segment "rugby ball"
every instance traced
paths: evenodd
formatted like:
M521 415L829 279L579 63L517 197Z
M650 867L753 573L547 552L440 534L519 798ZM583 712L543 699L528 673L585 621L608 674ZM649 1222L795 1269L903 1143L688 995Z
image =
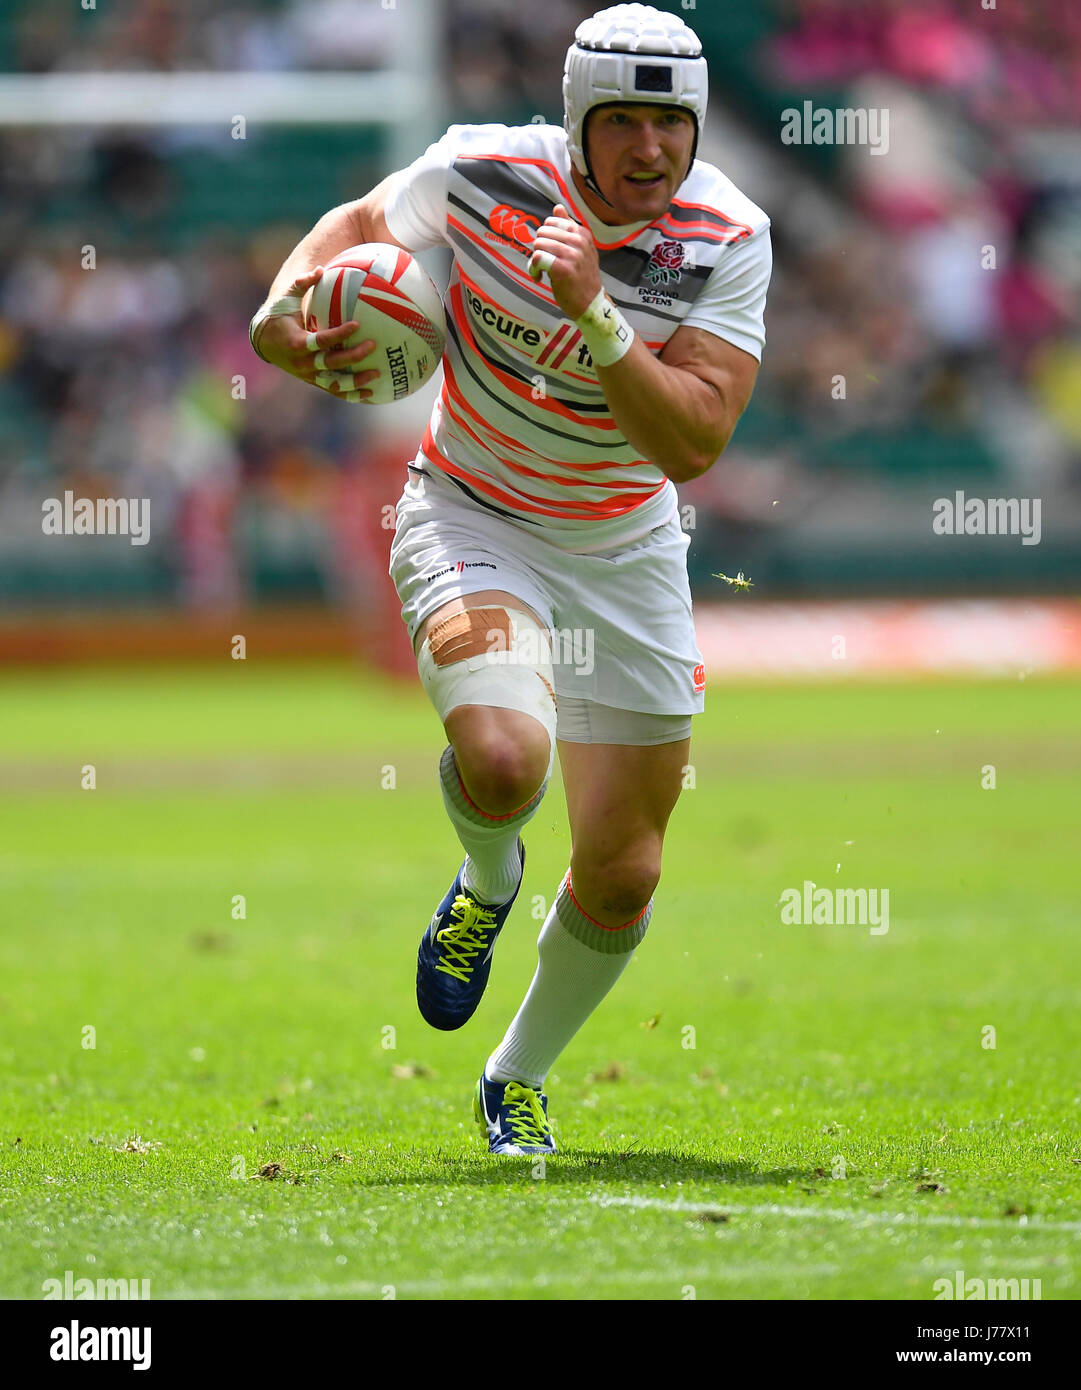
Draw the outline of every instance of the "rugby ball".
M303 296L302 311L306 330L316 331L355 320L362 326L344 344L351 347L369 338L377 343L374 351L356 371L379 370L381 376L365 388L373 393L365 403L384 404L404 399L425 385L437 370L446 342L446 322L440 295L430 276L409 253L390 244L368 243L350 247L325 264L323 277Z

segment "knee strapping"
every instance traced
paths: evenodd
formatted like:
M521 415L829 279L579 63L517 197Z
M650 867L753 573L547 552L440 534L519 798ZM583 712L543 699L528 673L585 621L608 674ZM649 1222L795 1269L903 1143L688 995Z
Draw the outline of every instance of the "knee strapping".
M418 655L419 672L426 692L444 723L450 712L461 705L482 705L519 711L540 721L550 739L549 775L554 759L557 713L551 643L547 632L525 611L500 607L477 607L451 615L430 627Z

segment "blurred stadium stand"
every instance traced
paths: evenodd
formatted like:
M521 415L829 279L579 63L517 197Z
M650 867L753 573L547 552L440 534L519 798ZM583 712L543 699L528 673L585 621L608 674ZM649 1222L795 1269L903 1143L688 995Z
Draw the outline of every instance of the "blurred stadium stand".
M683 12L704 38L713 76L712 118L701 149L772 214L776 269L768 306L766 356L755 396L721 465L680 493L695 531L690 568L697 598L717 597L716 569L753 574L755 596L1066 593L1081 581L1081 136L1081 11L1044 0L989 11L957 0L807 0L724 7L707 0ZM7 610L124 602L203 609L289 599L359 607L387 600L383 573L389 536L370 509L394 501L417 435L403 414L403 443L388 454L366 411L346 409L256 361L245 328L284 255L327 207L366 192L386 171L386 141L371 127L252 127L240 142L226 128L96 128L90 112L85 126L0 128L0 601ZM46 0L9 0L0 15L2 72L202 71L377 70L386 64L386 26L402 19L375 0L117 0L92 12ZM546 0L543 23L515 0L445 0L445 107L449 120L559 121L561 60L574 25L596 5ZM155 544L134 548L123 537L54 545L40 533L41 499L75 494L151 497ZM960 488L972 495L1042 498L1042 543L932 535L931 502ZM781 144L782 111L811 99L816 106L888 107L891 153L878 159L865 148ZM96 247L97 270L81 269L81 249ZM246 401L230 394L236 373L246 376ZM981 268L982 247L995 247L996 269Z

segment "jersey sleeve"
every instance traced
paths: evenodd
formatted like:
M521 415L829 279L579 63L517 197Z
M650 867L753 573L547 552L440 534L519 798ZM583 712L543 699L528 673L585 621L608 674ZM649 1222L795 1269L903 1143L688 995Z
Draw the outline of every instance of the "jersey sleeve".
M719 262L683 322L683 326L704 330L737 346L760 361L765 340L764 315L766 296L772 269L772 252L768 222L746 240L736 243Z
M453 125L440 140L434 143L410 166L392 175L384 209L388 229L396 240L411 251L419 251L446 244L448 188L449 171L459 144L463 127Z

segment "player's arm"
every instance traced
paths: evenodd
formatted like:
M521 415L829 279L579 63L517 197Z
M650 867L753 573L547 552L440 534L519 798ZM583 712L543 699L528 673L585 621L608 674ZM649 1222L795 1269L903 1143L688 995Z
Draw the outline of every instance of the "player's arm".
M691 326L679 328L657 358L631 330L603 292L597 250L587 229L572 220L562 204L537 232L529 268L534 278L547 272L555 299L564 313L582 329L614 420L630 444L679 484L706 473L726 447L754 388L759 363L754 356L713 333Z
M291 252L273 281L265 306L284 299L301 299L306 291L321 278L325 263L351 246L369 242L389 243L408 250L390 234L384 214L390 182L389 177L363 198L335 207L325 214ZM364 388L378 373L353 370L375 347L370 339L350 349L331 351L360 327L356 320L317 333L316 341L322 356L318 359L307 347L307 337L298 307L294 312L273 314L254 330L253 343L263 358L300 379L323 386L335 393ZM328 372L340 374L336 380L325 376Z
M612 415L624 436L637 450L679 484L705 474L724 451L751 396L760 364L751 354L704 330L687 327L678 329L657 358L638 337L629 352L616 365L596 369Z

